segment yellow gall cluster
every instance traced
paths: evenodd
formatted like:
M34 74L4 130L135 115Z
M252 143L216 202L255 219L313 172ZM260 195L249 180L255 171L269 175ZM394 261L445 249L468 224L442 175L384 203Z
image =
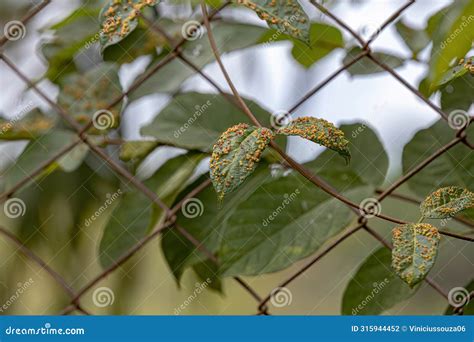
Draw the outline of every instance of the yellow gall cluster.
M267 21L270 25L277 26L284 29L288 33L298 37L302 35L302 30L291 23L294 20L302 24L307 23L307 19L302 16L298 16L298 18L293 20L301 10L299 3L289 0L283 4L281 0L261 1L262 5L258 1L244 0L237 0L237 3L242 5L254 11L260 19ZM287 17L292 19L287 19L285 14L292 14Z
M459 64L461 65L471 73L474 73L474 69L473 58L471 58L466 61L463 59L460 60Z
M222 134L214 146L210 162L210 175L214 186L220 198L223 198L224 194L230 192L243 182L255 169L261 158L263 152L273 137L273 132L266 128L251 127L246 124L242 123L231 127Z
M303 117L295 119L289 126L280 129L277 133L288 135L297 135L334 150L349 159L350 155L348 148L349 141L345 137L344 133L333 125L333 124L323 119L311 117Z
M433 265L436 256L440 235L436 228L428 224L421 224L407 224L402 226L396 227L392 230L392 237L394 247L392 253L392 266L400 277L410 286L414 286L424 278Z
M474 207L474 194L466 189L454 186L441 188L430 194L423 202L420 207L423 217L440 218L450 217L454 215L458 212L468 208Z
M147 6L152 6L156 4L156 0L148 0L134 1L128 0L124 1L118 0L114 0L104 14L103 32L113 38L117 34L119 38L123 38L131 32L132 21L135 26L135 21L143 8Z

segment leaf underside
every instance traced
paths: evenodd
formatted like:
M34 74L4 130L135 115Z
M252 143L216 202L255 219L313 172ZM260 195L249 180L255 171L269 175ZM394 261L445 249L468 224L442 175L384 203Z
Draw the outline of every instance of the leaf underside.
M392 232L393 247L392 254L392 266L400 278L405 281L408 285L412 287L424 279L434 264L437 253L437 250L440 237L438 230L434 227L428 224L418 223L420 224L408 224L394 228Z
M474 207L474 193L460 187L454 186L450 187L445 187L437 190L428 196L420 205L420 210L423 217L428 218L439 219L451 217L466 209Z
M345 137L344 132L337 128L331 123L326 120L312 117L302 117L294 120L286 127L282 128L277 131L277 134L292 135L296 135L314 142L333 150L342 156L348 164L351 156L348 147L349 142Z
M261 157L262 153L273 137L273 132L266 128L261 128L251 127L246 124L239 124L231 127L221 135L214 147L210 162L210 176L216 191L221 199L228 193L232 191L242 183L255 169Z
M148 6L153 6L157 4L158 0L111 0L102 10L100 14L101 29L100 36L100 40L102 51L109 46L118 43L130 34L138 25L138 18L141 10Z
M242 5L251 9L263 20L267 22L270 28L276 29L283 34L287 34L303 41L309 44L310 20L297 0L233 0L238 4Z

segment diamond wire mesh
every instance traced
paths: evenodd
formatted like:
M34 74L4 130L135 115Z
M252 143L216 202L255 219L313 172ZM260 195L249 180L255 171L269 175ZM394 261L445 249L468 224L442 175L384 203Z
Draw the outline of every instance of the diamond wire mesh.
M0 233L24 254L48 273L64 290L70 298L70 305L63 309L62 314L68 314L77 311L87 315L91 314L80 305L80 298L164 231L169 228L177 230L183 237L196 246L196 250L204 254L214 263L220 262L205 246L182 227L175 224L176 215L186 200L195 196L210 184L210 180L205 181L185 196L181 201L171 208L165 205L159 197L118 163L112 159L88 138L87 131L92 125L92 120L83 126L74 121L67 111L50 98L7 57L2 48L9 40L5 35L0 38L0 59L21 79L53 108L77 133L78 139L60 150L17 183L0 195L0 200L5 201L27 184L45 169L79 144L84 143L115 172L142 192L154 203L164 209L167 217L163 223L155 227L150 234L138 242L114 263L77 291L72 288L61 275L54 270L43 260L6 229L0 226ZM368 226L368 221L363 215L362 211L315 175L307 174L301 165L293 161L284 152L280 151L284 159L290 160L289 165L308 179L317 179L313 183L348 205L359 218L357 225L347 230L297 271L274 288L263 298L245 281L238 276L233 279L256 301L258 314L270 315L267 303L282 291L291 283L349 237L360 230L364 230L386 247L391 248L390 244L374 230ZM386 19L380 27L369 39L365 40L329 10L314 0L310 0L311 4L335 22L357 40L362 49L361 53L343 65L304 95L288 112L291 113L335 79L343 72L362 59L367 58L382 68L447 121L449 117L437 105L425 97L394 70L373 55L370 46L382 32L401 16L416 0L410 0ZM186 40L184 38L175 44L167 56L152 68L148 70L123 93L108 105L107 109L112 108L138 88L150 77L174 59L179 58L203 78L232 104L241 109L244 114L249 114L209 76L181 53L181 48ZM473 150L473 146L465 138L467 125L457 130L455 138L419 164L384 190L379 190L377 200L381 202L390 195L404 183L441 155L461 142ZM32 8L20 22L25 25L50 4L51 0L45 0ZM448 295L442 287L428 277L424 280L442 296L447 299ZM167 32L143 16L149 27L169 40ZM220 11L232 2L228 1L207 16L211 21ZM378 218L397 223L404 223L397 219L378 214ZM445 232L443 234L470 241L474 241L472 239ZM462 314L462 306L456 311Z

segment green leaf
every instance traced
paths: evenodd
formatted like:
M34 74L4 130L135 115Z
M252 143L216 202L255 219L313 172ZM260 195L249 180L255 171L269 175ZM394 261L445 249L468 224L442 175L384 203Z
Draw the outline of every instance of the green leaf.
M5 184L6 188L10 188L21 180L29 175L40 165L56 154L67 145L72 143L78 139L74 133L67 131L57 130L30 141L13 165L8 168L5 173ZM80 144L59 160L50 165L39 177L52 172L60 166L64 166L66 171L72 171L80 165L85 157L84 147Z
M100 247L100 257L101 265L105 268L112 264L151 230L163 218L161 209L156 206L146 195L135 189L131 189L123 194L119 204L114 208L101 240ZM174 201L176 197L183 189L186 182L193 173L196 167L205 155L197 153L190 153L172 159L168 161L153 174L150 178L145 181L145 185L151 189L153 189L158 196L166 205L170 205Z
M158 0L111 0L103 7L99 18L101 25L100 40L102 51L107 47L118 43L128 36L132 32L134 31L138 24L138 19L141 11L148 6L153 6L157 4Z
M138 89L130 93L130 101L136 100L144 96L162 92L167 93L176 91L186 79L195 74L195 70L191 68L179 59L175 59L159 69L160 71L150 76ZM212 23L213 33L221 54L250 47L258 44L260 37L268 30L259 26L222 21L220 22ZM198 68L202 69L207 65L215 61L214 55L206 35L197 35L194 40L186 41L182 47L182 51L183 55L192 61ZM158 65L163 57L167 56L169 52L165 51L158 60L154 61L147 69L145 73Z
M166 44L166 40L161 35L156 33L153 29L139 26L127 36L127 37L116 44L108 46L103 52L103 57L105 61L109 61L121 64L133 62L137 57L145 55L153 55L156 57L157 48Z
M354 216L351 210L322 191L315 191L307 180L298 174L292 173L280 177L269 174L269 170L262 165L253 175L234 192L229 195L221 208L212 190L208 188L197 196L204 209L201 216L191 219L178 214L178 224L187 229L189 233L204 243L207 249L216 254L220 262L219 274L223 276L244 275L253 275L278 271L313 253L330 238L337 234L353 221ZM188 243L176 231L165 234L163 241L163 250L173 272L179 279L185 268L204 261L207 258L192 245ZM369 196L373 191L372 187L363 186L359 183L347 184L345 195L357 202Z
M252 9L261 19L266 21L270 28L276 29L283 34L287 34L304 42L309 44L309 39L310 21L308 17L301 6L298 1L290 0L232 0L236 3Z
M37 107L27 113L23 116L19 117L20 114L10 119L4 118L0 118L0 140L14 140L33 139L45 134L55 126L56 120L53 118L44 114Z
M392 258L392 266L400 278L412 287L424 279L434 264L436 258L440 236L438 230L434 227L428 224L421 223L417 224L412 223L397 227L392 230L392 239L393 243Z
M63 77L72 72L78 71L74 60L75 56L98 40L98 36L99 28L96 19L100 11L94 8L81 6L65 19L49 28L54 31L54 36L50 39L40 41L41 45L40 49L48 64L48 68L45 75L49 80L56 83L61 81Z
M303 183L299 176L293 176L288 178L286 184L277 184L286 182L281 179L264 185L250 196L247 200L240 203L219 234L221 238L217 254L221 263L220 271L223 276L256 275L279 271L316 252L323 244L346 228L354 219L354 215L350 208L336 199L317 194L313 191L303 190L302 186L310 186ZM372 194L374 189L370 187L359 187L345 192L344 195L350 198L358 203Z
M120 84L118 76L118 67L114 64L104 63L90 70L84 74L75 73L69 75L64 78L64 84L59 95L58 102L68 113L72 113L74 119L80 123L84 124L89 122L89 120L93 120L94 124L91 130L94 133L104 133L109 129L117 127L119 123L120 108L121 103L117 104L113 109L106 110L109 105L123 93Z
M337 128L331 123L323 119L311 117L301 117L292 121L289 125L278 130L276 133L286 135L296 135L314 142L333 150L342 156L346 161L348 163L351 157L348 147L349 142L345 137L344 132Z
M376 64L371 60L366 57L365 56L346 70L353 76L360 75L365 75L383 72L387 72L384 69ZM394 69L398 67L402 66L404 61L399 57L392 55L388 53L378 52L373 52L372 54L376 59ZM344 64L348 63L357 57L362 51L359 47L355 47L348 51L346 56L343 60Z
M373 253L365 260L351 279L346 288L343 296L341 313L344 315L378 315L388 310L399 303L411 297L417 291L419 287L411 288L404 283L391 269L391 251L387 248L382 247Z
M81 143L75 147L70 151L56 161L58 165L62 170L67 172L71 172L75 170L80 167L80 166L84 161L89 152L89 146L84 143Z
M474 101L474 93L472 90L474 87L474 78L472 74L468 73L458 77L447 83L442 87L441 92L441 107L445 113L450 113L455 110L462 110L467 112L470 108Z
M451 68L443 74L440 80L437 84L437 86L440 86L452 81L457 78L458 78L464 75L469 72L471 68L474 64L474 56L464 59L460 60L460 62L455 66Z
M224 96L215 94L204 94L189 92L175 97L155 118L151 123L141 129L143 135L150 136L160 143L167 144L186 149L210 152L214 144L220 136L227 128L240 123L246 123L251 124L251 122L239 108L231 104ZM265 126L271 124L271 115L254 102L249 100L244 100L258 120ZM279 145L284 148L286 140L286 138L275 139Z
M202 282L206 282L209 287L221 293L223 292L223 286L222 281L218 275L217 266L214 262L207 260L208 261L194 265L193 268L194 271Z
M273 138L273 132L266 128L251 127L246 124L238 124L227 129L220 137L214 146L210 162L210 176L215 189L220 199L223 199L225 195L238 187L255 169L259 162L263 152Z
M433 47L431 53L429 74L429 78L432 85L436 85L454 60L458 60L464 57L472 47L472 43L474 40L474 22L472 14L474 11L474 2L470 0L458 0L444 10L443 15L438 24L433 36Z
M278 41L288 40L293 42L292 57L302 65L307 68L311 67L314 63L323 58L336 49L344 47L344 41L343 36L340 30L333 26L322 23L311 23L310 32L310 45L306 44L288 35L284 34L277 30L270 30L262 36L261 41L263 44L267 44Z
M420 51L421 52L425 47L427 47L430 42L430 38L428 34L427 34L425 30L419 30L411 27L407 25L401 20L396 23L396 27L397 31L405 43L412 52L415 59Z
M155 141L148 141L142 140L144 141L125 141L120 147L120 152L119 156L121 160L128 162L128 161L137 162L141 161L157 147L159 143Z
M321 177L327 180L331 179L333 185L340 191L344 191L348 184L359 183L371 184L375 186L381 186L386 177L388 168L388 156L380 140L375 133L367 123L358 122L347 125L341 125L340 129L349 141L349 148L351 152L351 162L349 168L342 158L335 158L333 152L329 150L325 150L314 160L305 164L305 166ZM334 175L340 176L336 180Z
M305 214L309 221L312 212L318 217L323 214L317 207L332 198L322 191L315 191L314 186L301 176L284 168L271 168L262 161L253 174L240 186L226 197L225 201L220 207L213 188L206 189L196 197L204 205L202 215L191 219L179 214L177 223L187 229L189 233L204 243L208 250L219 254L221 240L228 233L237 238L232 243L237 247L240 243L256 241L257 245L252 257L259 253L263 256L274 255L279 261L275 268L286 267L284 262L292 262L317 246L317 240L329 231L316 224L305 229L298 227L290 232L291 224ZM388 158L380 141L367 125L358 123L341 127L350 141L354 156L350 166L346 165L343 159L336 157L333 151L325 150L313 161L303 165L321 176L338 190L358 202L362 199L372 196L369 188L363 195L358 195L356 189L364 190L368 184L378 185L383 181L388 165ZM186 268L203 261L206 257L175 231L171 230L164 235L162 246L166 259L178 280ZM288 259L283 255L278 258L278 248L265 249L270 242L264 243L267 234L272 234L274 229L276 234L272 241L281 236L301 237L296 243L303 248L288 248L299 253L291 254L293 259ZM254 265L263 271L269 272L273 266L272 261L268 259L263 259ZM237 263L228 270L229 274L238 268L246 269L242 263ZM314 239L304 234L310 234L319 227L323 230L314 234ZM336 213L342 212L341 221L346 217L343 208L337 208ZM278 211L278 217L270 221L269 216ZM369 160L365 154L376 157ZM282 240L281 250L284 243L291 240ZM336 226L332 232L337 231ZM231 254L226 257L231 259Z
M269 166L262 161L252 175L237 189L226 197L226 201L220 204L215 194L215 190L211 187L206 188L195 197L193 203L202 203L202 209L199 215L185 215L189 210L185 204L177 216L177 223L188 231L193 236L204 243L207 249L212 252L216 251L220 238L219 233L224 227L226 221L233 212L239 203L246 200L260 185L270 178L270 173ZM179 233L172 228L163 233L162 244L163 252L172 272L179 281L185 269L199 263L207 262L206 256L204 255L191 243ZM182 193L188 193L194 189L197 185L202 183L207 177L203 176L188 187Z
M469 295L474 289L474 279L470 283L465 286L461 287L455 287L450 290L448 296L453 305L458 306L465 304L463 308L463 315L470 316L474 315L474 301L471 299L469 299ZM446 309L444 315L454 315L454 310L453 306L449 305Z
M459 187L454 186L450 187L446 187L439 189L428 196L420 205L420 210L423 218L428 218L439 219L451 217L466 209L474 207L474 193Z
M462 143L460 143L438 157L425 167L418 173L407 181L407 183L412 191L421 198L441 187L450 186L458 186L462 188L468 188L472 186L472 170L474 170L474 152ZM403 164L403 173L405 174L417 166L420 162L436 152L450 141L455 138L455 133L444 120L440 120L433 125L416 133L410 142L404 147L402 160ZM467 129L468 140L471 141L474 137L474 130L472 125Z

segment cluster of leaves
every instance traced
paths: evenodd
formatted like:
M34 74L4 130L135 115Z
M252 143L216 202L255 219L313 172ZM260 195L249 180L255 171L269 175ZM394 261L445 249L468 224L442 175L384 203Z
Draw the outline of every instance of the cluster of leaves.
M164 255L178 282L186 269L191 268L203 279L213 278L212 286L220 288L222 276L257 275L281 270L314 253L327 241L355 222L356 218L347 206L312 186L307 179L287 168L268 146L274 142L284 149L287 135L296 135L322 145L328 149L303 166L327 181L347 198L356 203L371 196L386 179L388 160L384 147L372 129L362 121L337 127L323 119L308 117L298 118L278 130L255 126L227 100L233 96L207 93L185 92L175 96L141 132L148 140L127 141L120 145L120 158L132 172L155 150L168 146L183 148L185 153L169 160L143 181L168 205L174 205L205 179L210 178L215 188L208 187L195 197L203 206L198 215L177 214L177 224L183 227L220 260L216 266L192 244L172 228L165 232L161 242ZM175 94L195 71L177 58L146 78L142 85L127 96L127 102L118 101L113 108L107 108L123 93L118 74L121 66L148 55L150 61L144 73L156 68L170 52L174 43L182 40L183 20L161 16L154 0L110 0L99 6L92 3L81 7L65 19L47 29L53 32L53 38L41 42L41 51L49 66L44 77L60 87L58 102L78 123L87 124L99 110L107 110L112 114L111 123L104 129L91 128L88 132L97 144L107 144L107 138L101 135L119 136L120 118L127 105L148 95L159 93ZM474 101L472 90L473 57L465 57L471 47L473 30L467 29L454 35L464 16L473 12L473 1L460 0L435 14L424 29L415 29L400 21L396 25L398 33L412 53L408 59L383 51L373 51L373 56L395 69L410 60L422 63L420 56L430 52L428 75L418 88L428 97L440 91L442 109L446 111L457 109L468 110ZM236 5L253 10L269 27L222 19L211 24L220 51L224 53L286 41L292 44L291 54L297 63L307 69L336 50L345 51L344 63L353 59L361 50L347 42L339 29L324 22L311 22L298 1L278 0L235 0ZM393 253L381 248L365 260L348 285L344 295L342 313L348 313L372 291L374 279L390 279L386 289L377 294L377 300L364 307L360 313L377 314L414 294L434 263L439 243L439 232L433 225L415 221L393 229ZM6 172L4 186L9 189L68 144L76 141L77 145L37 177L44 177L58 170L89 179L83 172L111 178L91 157L87 146L53 114L34 109L18 120L2 121L0 139L9 140L28 139L28 144L16 161ZM448 219L459 213L467 219L474 219L473 194L465 189L472 185L472 176L464 170L474 170L474 158L464 145L458 145L431 163L407 182L411 191L421 198L432 192L420 206L422 219ZM163 212L138 191L121 184L124 194L117 202L105 227L99 250L101 264L106 267L114 263L155 225L164 219ZM403 172L408 172L421 160L451 140L455 133L444 122L440 121L417 133L403 150ZM181 53L201 69L215 60L207 37L182 42ZM368 59L363 59L348 69L349 74L360 77L384 71ZM271 122L271 112L249 99L243 99L258 121L265 125ZM141 16L146 16L169 34L167 38L150 28ZM210 171L200 175L197 168L210 155ZM35 208L44 198L36 198L29 208ZM77 210L87 210L79 199ZM361 127L365 127L360 135L350 138ZM34 200L22 193L29 205ZM344 158L334 158L334 151ZM466 134L472 139L472 128Z

